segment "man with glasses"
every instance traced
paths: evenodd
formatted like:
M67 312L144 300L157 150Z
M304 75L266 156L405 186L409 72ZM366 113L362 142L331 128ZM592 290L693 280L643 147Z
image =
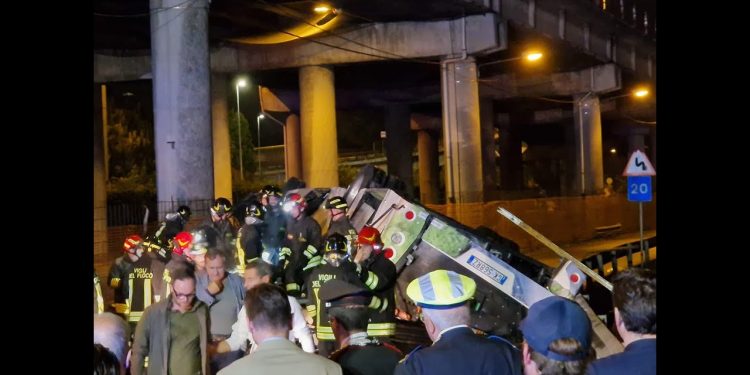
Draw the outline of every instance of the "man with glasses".
M146 374L146 367L149 375L188 374L208 374L207 348L208 336L208 309L205 304L195 298L196 289L194 272L188 267L176 269L172 276L170 297L148 307L137 326L132 349L131 364L131 375Z

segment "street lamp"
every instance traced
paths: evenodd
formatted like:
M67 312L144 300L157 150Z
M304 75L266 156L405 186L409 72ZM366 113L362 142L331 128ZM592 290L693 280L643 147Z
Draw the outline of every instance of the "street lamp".
M524 54L524 55L508 58L490 62L484 63L479 65L480 67L502 63L507 62L524 59L528 60L530 62L535 62L543 57L543 53L536 51L531 51Z
M258 163L259 176L262 177L261 161L260 156L260 120L264 119L265 117L263 113L262 113L257 116L257 133L258 145L256 146Z
M240 177L240 181L244 181L243 161L241 137L241 123L240 114L239 91L239 87L246 87L246 81L243 79L239 79L236 85L237 111L237 116L238 138L238 151L239 159Z

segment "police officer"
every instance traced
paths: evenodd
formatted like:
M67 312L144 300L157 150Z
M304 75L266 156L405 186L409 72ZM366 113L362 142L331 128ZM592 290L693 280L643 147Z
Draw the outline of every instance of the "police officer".
M339 348L328 358L340 364L345 373L368 375L391 374L403 355L397 348L387 343L381 343L375 338L369 337L367 333L368 319L368 307L372 295L369 290L340 280L334 279L324 284L320 290L320 298L324 303L329 316L332 330Z
M509 343L486 338L475 334L469 326L470 320L470 313L467 301L473 297L477 284L470 278L452 271L435 270L408 283L406 294L422 309L422 318L426 330L433 343L430 347L414 349L396 368L394 375L413 374L518 374L522 373L520 353Z
M319 293L321 287L326 283L334 279L344 281L359 286L364 287L358 278L354 264L348 259L347 248L347 241L342 235L334 233L326 239L322 264L312 270L306 284L307 295L310 302L306 308L315 326L319 354L327 357L334 349L334 338L327 312L322 308Z
M244 224L239 230L236 243L238 257L243 261L242 265L243 273L246 264L255 259L259 258L263 252L263 248L261 240L261 234L264 228L264 222L265 212L262 207L258 202L253 202L245 206L244 219Z
M331 221L326 236L336 233L343 235L348 239L350 244L353 244L357 237L357 232L350 222L346 215L348 208L347 202L341 196L334 196L326 201L324 208L330 210L331 216Z
M289 215L286 227L287 235L284 248L280 251L280 261L284 265L284 282L287 293L294 296L299 296L302 290L302 284L306 279L305 274L321 261L319 250L323 244L320 225L312 218L304 213L307 203L299 193L292 193L287 197L283 208Z
M375 294L370 306L370 323L368 327L368 335L381 338L381 339L395 335L396 323L394 289L396 282L396 269L394 264L385 257L384 246L379 232L376 228L369 226L364 226L358 234L356 241L356 251L353 258L360 280Z

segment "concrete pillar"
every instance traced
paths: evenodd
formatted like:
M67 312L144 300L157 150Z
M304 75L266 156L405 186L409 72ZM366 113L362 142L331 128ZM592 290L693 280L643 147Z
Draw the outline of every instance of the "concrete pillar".
M338 186L338 160L334 82L334 74L332 68L317 66L306 66L299 69L300 98L302 153L302 169L305 181L309 187L329 187Z
M150 0L151 18L151 32L155 136L157 193L159 203L159 218L180 204L201 200L212 200L214 196L209 58L208 47L208 0L198 0L186 3L182 0ZM196 202L193 206L204 207Z
M445 168L446 202L451 203L459 203L480 202L483 198L482 163L481 143L479 113L479 103L476 64L473 57L462 60L442 60L441 65L441 79Z
M220 74L213 74L211 84L212 115L213 157L214 181L214 192L217 197L223 197L232 198L232 179L231 156L231 148L229 136L228 111L227 98L227 76Z
M495 153L494 126L494 103L492 97L484 97L480 99L480 115L482 162L483 170L484 195L485 201L491 200L493 194L497 189Z
M295 114L290 114L286 120L284 130L285 154L285 164L286 178L287 180L292 177L296 177L299 179L303 179L302 163L301 158L300 127L300 118Z
M103 261L107 256L107 208L106 181L104 167L104 146L102 116L102 85L94 84L94 110L93 133L94 146L93 173L93 240L94 258L98 261Z
M386 134L385 145L387 161L388 173L396 176L405 183L408 196L413 196L413 161L412 156L416 140L410 125L410 112L408 104L388 104L385 109L385 126Z
M647 153L645 146L645 138L648 134L648 129L636 128L630 128L628 134L628 157L634 150L640 150Z
M604 186L601 119L600 105L598 95L591 93L575 95L574 111L576 151L576 164L577 170L575 195L595 194L602 190Z
M501 190L508 191L518 191L523 189L523 173L522 142L520 128L523 126L528 126L533 121L533 112L529 111L516 112L509 113L509 121L504 123L500 127L500 180Z
M439 196L438 192L439 186L438 146L437 137L431 130L420 130L417 132L418 140L418 164L420 195L420 200L422 204L435 204L439 203Z

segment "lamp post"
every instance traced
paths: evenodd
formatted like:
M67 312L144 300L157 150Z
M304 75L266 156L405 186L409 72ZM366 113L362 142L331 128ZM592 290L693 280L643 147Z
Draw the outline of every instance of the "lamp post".
M258 138L257 136L258 141L257 150L258 168L259 172L259 176L262 177L261 161L260 156L260 120L264 119L265 117L263 113L262 113L257 116L257 132Z
M496 64L525 59L530 62L537 61L543 57L543 53L535 51L532 51L520 56L513 57L499 60L485 63L480 65L480 67Z
M239 169L240 167L240 181L244 181L243 161L241 135L241 122L240 115L239 92L239 87L246 87L246 81L243 79L239 79L236 85L237 112L238 141Z

